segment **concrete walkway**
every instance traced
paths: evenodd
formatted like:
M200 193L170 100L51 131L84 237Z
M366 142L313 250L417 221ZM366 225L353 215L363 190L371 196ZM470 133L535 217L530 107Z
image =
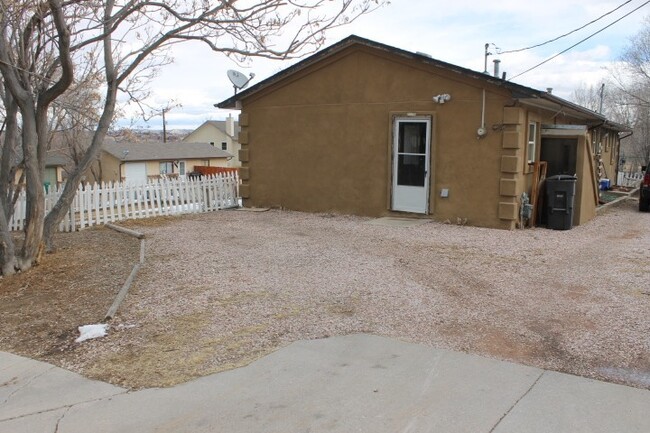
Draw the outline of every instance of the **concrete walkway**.
M88 379L47 364L0 352L0 433L40 432L63 433L99 432L262 432L266 433L319 432L387 432L549 433L650 432L650 391L611 384L470 355L446 351L369 335L352 335L321 340L296 342L243 368L209 376L167 389L151 389L133 392Z

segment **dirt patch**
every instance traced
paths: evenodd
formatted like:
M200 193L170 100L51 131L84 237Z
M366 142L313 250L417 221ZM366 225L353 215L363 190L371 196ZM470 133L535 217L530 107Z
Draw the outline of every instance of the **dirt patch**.
M274 211L259 213L227 211L181 217L131 221L125 225L146 233L146 259L106 338L75 344L76 326L100 321L139 256L139 241L122 234L102 229L59 235L60 252L46 257L44 264L23 275L0 280L0 313L4 323L0 331L0 349L47 361L90 377L132 388L174 385L200 376L244 365L293 341L364 332L647 388L650 365L650 320L650 296L643 295L650 266L650 215L637 213L634 201L626 202L585 225L566 231L541 230L505 231L429 223L413 227L372 226L367 218Z
M0 279L0 315L3 324L0 334L0 349L62 365L76 362L85 355L78 352L74 339L78 336L77 327L84 324L98 323L104 316L139 256L139 241L128 236L103 228L95 228L76 233L64 233L55 236L56 253L45 255L40 265L27 272Z

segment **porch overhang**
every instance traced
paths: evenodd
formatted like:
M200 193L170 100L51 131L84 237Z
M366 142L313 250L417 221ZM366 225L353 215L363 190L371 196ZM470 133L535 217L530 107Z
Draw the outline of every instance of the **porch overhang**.
M608 121L605 116L559 98L549 94L540 93L539 97L525 97L517 99L521 104L528 107L541 109L554 112L554 118L561 114L573 118L581 120L588 127L598 126L603 124Z

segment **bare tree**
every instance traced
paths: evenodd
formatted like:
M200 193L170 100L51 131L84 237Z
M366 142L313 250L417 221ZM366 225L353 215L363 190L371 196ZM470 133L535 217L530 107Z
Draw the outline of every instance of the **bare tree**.
M597 86L592 85L588 86L582 84L579 88L575 89L572 95L572 101L595 112L605 111L608 108L605 106L601 106L601 101L605 101L605 83Z
M26 228L20 252L15 250L7 222L13 208L4 200L0 202L0 264L4 275L27 269L37 262L46 244L50 246L53 233L69 208L83 174L97 157L116 110L118 92L123 91L135 99L141 98L155 69L169 62L168 47L186 41L200 41L212 49L241 61L252 56L280 59L292 58L316 50L324 43L324 31L346 24L384 4L387 0L263 0L259 1L217 0L177 0L163 1L124 0L86 1L58 0L0 0L0 71L4 86L6 130L4 136L3 151L16 148L9 126L20 129L26 186L27 208ZM75 69L85 64L92 53L98 53L103 74L102 108L89 145L65 185L62 195L51 211L45 216L43 178L50 131L51 109L74 83ZM8 178L10 173L3 171L0 178ZM4 197L9 190L1 189L0 196Z
M612 71L611 78L612 85L617 89L613 99L616 114L625 118L627 124L632 126L634 134L625 144L622 149L624 157L638 166L650 164L650 17L647 17L643 28L630 39L630 43L623 52L620 67Z

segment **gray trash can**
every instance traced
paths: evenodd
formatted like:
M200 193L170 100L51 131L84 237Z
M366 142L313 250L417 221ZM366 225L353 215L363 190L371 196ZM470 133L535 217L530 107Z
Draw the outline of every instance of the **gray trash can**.
M549 229L560 230L567 230L572 229L575 191L577 177L572 175L556 175L546 178L546 198L547 226Z

